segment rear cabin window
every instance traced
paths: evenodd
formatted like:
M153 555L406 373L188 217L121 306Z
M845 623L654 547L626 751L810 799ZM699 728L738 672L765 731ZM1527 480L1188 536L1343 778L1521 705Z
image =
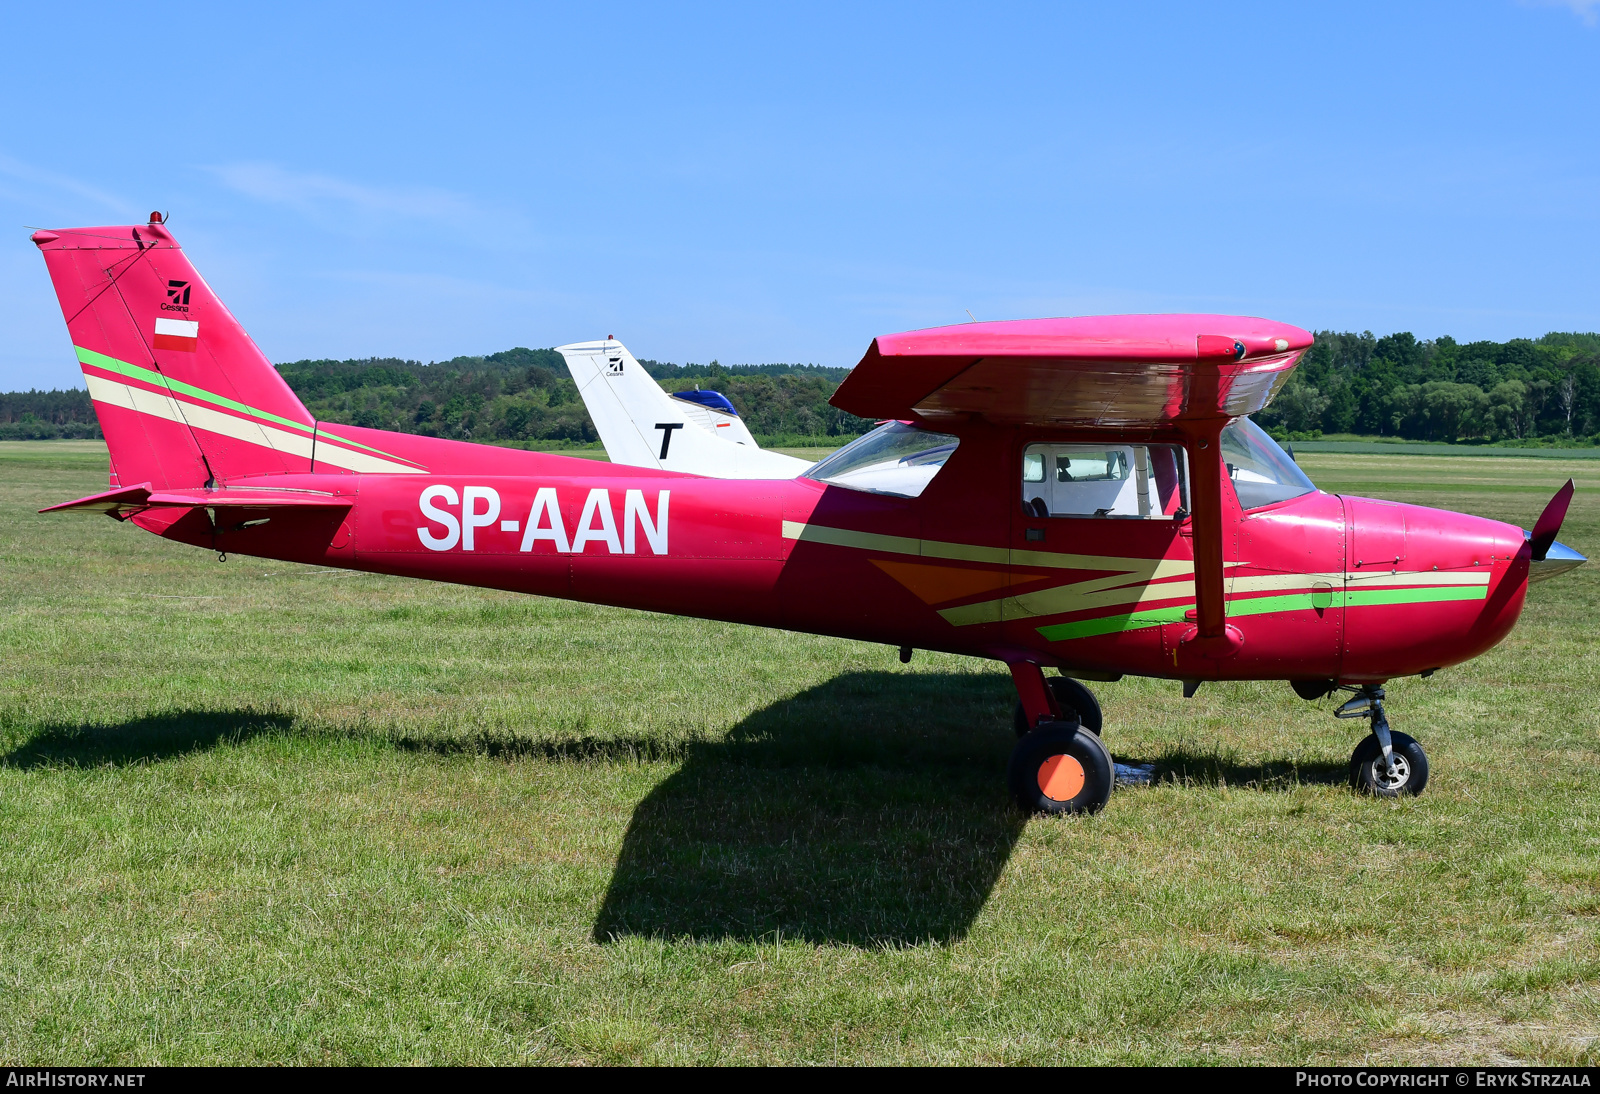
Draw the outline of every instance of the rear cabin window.
M1024 450L1022 473L1022 502L1026 515L1037 517L1126 517L1153 519L1173 519L1188 515L1186 452L1178 445L1130 445L1126 446L1035 444Z
M804 476L829 484L861 491L910 498L918 497L942 468L960 442L955 436L923 430L904 422L892 421L880 426L811 467Z

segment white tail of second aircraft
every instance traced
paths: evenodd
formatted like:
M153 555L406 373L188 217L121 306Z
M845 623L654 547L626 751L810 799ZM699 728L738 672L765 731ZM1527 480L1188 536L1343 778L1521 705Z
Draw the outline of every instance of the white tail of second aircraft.
M620 342L609 340L557 346L564 358L612 462L727 479L791 479L812 465L807 461L760 449L729 403L725 410L707 393L699 400L670 397Z

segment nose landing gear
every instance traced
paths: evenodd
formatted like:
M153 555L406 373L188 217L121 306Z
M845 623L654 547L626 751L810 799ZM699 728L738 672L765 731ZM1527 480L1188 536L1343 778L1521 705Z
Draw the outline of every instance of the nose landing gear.
M1413 796L1421 795L1429 779L1429 765L1422 747L1410 736L1390 729L1383 706L1385 694L1382 686L1367 684L1360 687L1343 687L1356 694L1336 711L1336 718L1369 718L1373 732L1357 744L1350 759L1350 780L1355 788L1380 797L1397 798L1403 794Z

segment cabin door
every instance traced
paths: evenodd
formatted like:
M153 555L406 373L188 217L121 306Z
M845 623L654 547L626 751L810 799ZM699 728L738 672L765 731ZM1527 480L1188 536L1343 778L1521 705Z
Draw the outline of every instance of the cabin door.
M1011 644L1033 649L1042 645L1068 667L1101 672L1159 670L1162 614L1152 610L1152 598L1170 584L1168 602L1192 597L1192 584L1182 588L1184 546L1177 535L1187 519L1186 458L1178 445L1099 443L1026 443L1020 449L1014 478L1011 593L1006 606L1006 633Z

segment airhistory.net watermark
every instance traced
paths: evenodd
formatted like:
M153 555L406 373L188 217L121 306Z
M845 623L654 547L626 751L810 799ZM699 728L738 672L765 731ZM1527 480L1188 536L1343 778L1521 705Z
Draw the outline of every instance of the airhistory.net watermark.
M4 1087L22 1089L97 1088L140 1088L144 1086L145 1072L137 1071L68 1070L56 1069L7 1069Z

